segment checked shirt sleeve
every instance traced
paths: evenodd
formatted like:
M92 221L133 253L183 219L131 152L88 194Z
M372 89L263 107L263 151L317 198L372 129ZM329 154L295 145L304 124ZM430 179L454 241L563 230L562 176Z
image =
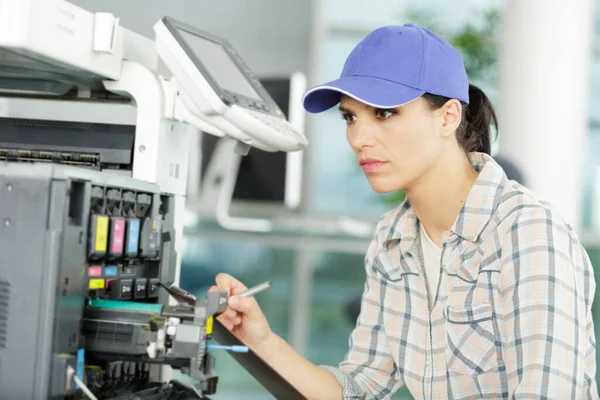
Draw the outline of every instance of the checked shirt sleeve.
M539 205L525 205L510 230L502 249L502 267L499 284L499 288L504 310L504 332L507 344L503 355L507 371L509 397L515 399L551 398L555 399L598 398L594 376L589 376L585 371L595 371L595 343L591 312L591 305L595 290L593 271L589 258L569 226L563 223L554 212Z

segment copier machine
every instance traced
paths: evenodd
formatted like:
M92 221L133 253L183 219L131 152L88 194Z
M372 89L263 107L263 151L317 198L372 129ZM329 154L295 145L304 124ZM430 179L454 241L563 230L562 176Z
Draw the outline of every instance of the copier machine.
M190 137L201 132L231 139L234 151L244 156L252 146L270 152L302 150L308 143L304 134L293 129L283 114L227 40L165 16L155 23L153 39L145 38L121 26L118 17L108 13L93 13L63 0L0 0L0 398L17 400L62 399L172 399L203 398L215 392L218 376L207 344L211 339L215 316L226 307L227 293L215 292L194 303L177 302L163 288L178 285ZM125 123L120 111L133 112L133 122ZM192 383L172 379L174 369ZM78 112L83 104L88 112Z

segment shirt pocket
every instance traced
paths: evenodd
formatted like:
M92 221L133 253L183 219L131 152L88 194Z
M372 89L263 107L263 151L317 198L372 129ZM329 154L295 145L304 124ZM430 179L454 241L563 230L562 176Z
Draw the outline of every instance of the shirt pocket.
M496 339L493 316L493 309L489 302L471 307L458 307L448 306L446 310L446 343L445 352L448 371L454 374L474 376L495 370L499 367L498 352L496 346Z

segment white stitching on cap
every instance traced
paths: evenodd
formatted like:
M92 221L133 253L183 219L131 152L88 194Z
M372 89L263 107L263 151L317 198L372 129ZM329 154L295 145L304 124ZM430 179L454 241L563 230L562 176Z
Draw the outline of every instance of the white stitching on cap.
M331 86L319 86L314 88L313 88L306 92L302 99L302 103L304 103L307 96L317 91L322 90L332 90L346 95L354 99L371 107L375 108L379 108L383 109L400 107L404 105L408 104L417 99L420 95L411 100L407 101L407 102L396 105L380 105L368 102L344 90Z

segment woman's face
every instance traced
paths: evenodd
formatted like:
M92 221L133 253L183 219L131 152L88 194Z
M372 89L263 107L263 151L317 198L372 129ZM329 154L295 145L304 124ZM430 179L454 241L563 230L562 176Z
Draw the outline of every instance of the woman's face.
M392 109L375 109L347 96L341 96L340 112L347 125L347 139L353 150L359 163L371 186L377 193L386 193L398 190L408 190L425 174L434 167L441 155L447 141L445 131L447 131L447 105L437 110L432 110L427 102L421 97L400 107Z

